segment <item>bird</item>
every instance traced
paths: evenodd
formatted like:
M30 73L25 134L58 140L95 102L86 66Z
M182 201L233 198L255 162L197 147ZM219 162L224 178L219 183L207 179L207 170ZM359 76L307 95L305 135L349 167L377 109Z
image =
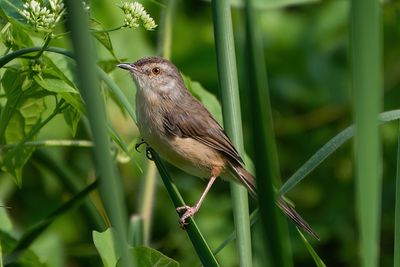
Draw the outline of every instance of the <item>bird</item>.
M165 160L185 172L198 177L208 179L207 186L194 206L183 206L176 209L178 213L183 213L179 221L183 228L187 223L187 219L197 213L211 187L218 177L230 181L234 181L245 186L252 197L257 199L255 177L246 169L242 158L221 125L217 122L204 105L189 92L184 83L181 73L173 63L166 59L154 56L142 58L133 63L119 63L118 67L128 71L132 77L137 89L136 94L136 107L137 125L143 141L161 156ZM295 224L315 238L319 239L318 235L300 215L281 196L276 199L276 204Z

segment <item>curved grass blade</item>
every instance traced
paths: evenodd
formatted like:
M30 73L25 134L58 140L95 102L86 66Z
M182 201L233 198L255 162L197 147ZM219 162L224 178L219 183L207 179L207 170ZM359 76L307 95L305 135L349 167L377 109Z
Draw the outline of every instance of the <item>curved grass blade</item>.
M291 176L279 190L278 195L284 195L296 186L300 182L318 166L329 156L354 135L354 126L352 125L347 128L334 137L330 140L323 146L305 163ZM394 110L390 111L384 112L379 115L379 124L383 124L391 121L400 119L400 110Z
M319 256L315 251L311 245L303 234L301 230L297 227L296 227L298 232L302 239L302 240L310 254L314 260L314 261L317 266L318 267L326 267L325 263L323 262Z

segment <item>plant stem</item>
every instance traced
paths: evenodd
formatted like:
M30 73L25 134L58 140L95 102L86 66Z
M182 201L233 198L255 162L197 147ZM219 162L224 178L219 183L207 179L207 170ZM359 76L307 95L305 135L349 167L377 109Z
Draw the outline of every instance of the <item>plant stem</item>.
M65 1L67 15L67 26L71 31L72 45L73 45L76 62L76 73L81 94L86 106L87 115L93 135L94 143L94 158L96 171L100 177L99 191L115 232L114 242L117 250L121 253L121 265L124 267L132 266L133 262L127 246L127 217L123 200L123 192L117 172L109 153L110 145L109 137L107 136L106 115L103 101L100 95L100 86L96 72L95 48L90 37L88 26L88 20L83 8L82 1Z
M275 191L273 185L280 186L280 178L279 167L274 132L272 122L272 116L268 85L267 73L264 61L264 51L262 39L262 33L259 27L258 15L254 9L252 0L247 0L245 9L246 13L246 47L247 53L246 58L247 80L248 87L246 91L250 94L250 101L252 124L252 137L256 175L258 200L262 224L263 241L262 250L267 251L272 265L275 266L292 266L292 262L290 254L290 245L287 228L287 222L279 212L276 207L275 202Z
M158 38L158 54L162 57L169 59L171 58L172 38L172 34L174 17L176 6L176 0L168 0L167 2L167 6L162 10L160 22L160 28Z
M239 152L244 156L244 151L240 108L239 93L234 42L230 5L229 1L212 0L212 6L214 25L214 32L217 56L219 83L221 92L224 121L225 128ZM237 246L239 257L240 266L252 267L251 239L247 190L242 186L231 182L232 199L236 232L237 236Z
M355 159L356 181L356 199L357 215L360 238L359 248L361 260L360 266L373 267L379 265L379 252L381 205L381 143L379 133L377 117L382 106L382 97L381 36L380 32L381 22L379 0L353 0L351 6L351 44L352 66L353 98L353 105L355 121Z
M78 147L93 147L93 145L92 141L84 140L44 140L40 141L28 141L23 143L24 146L45 147L52 147L56 146L57 147L61 146ZM12 144L0 145L0 150L5 149L11 148L20 145L16 143Z
M395 203L395 217L394 226L395 230L394 239L394 267L400 267L400 124L399 122L398 141L397 162L396 184Z

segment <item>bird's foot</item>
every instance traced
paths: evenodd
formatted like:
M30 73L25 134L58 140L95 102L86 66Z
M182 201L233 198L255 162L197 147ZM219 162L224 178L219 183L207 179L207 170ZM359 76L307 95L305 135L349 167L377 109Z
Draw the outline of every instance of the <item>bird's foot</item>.
M137 149L139 149L139 147L145 144L146 146L146 156L149 160L153 161L153 158L151 153L152 149L144 140L145 139L140 139L142 140L135 145L135 150L139 152L141 152Z
M179 222L182 229L185 229L186 225L188 225L188 222L186 222L186 219L193 216L198 210L199 209L198 205L196 205L192 207L186 205L181 207L176 208L176 211L179 213L185 212L184 213L180 218Z
M146 146L146 156L149 160L154 161L152 154L152 149L147 143Z
M141 139L138 143L135 144L135 149L137 152L141 152L137 149L140 149L138 148L144 144L148 144L143 140L145 139Z

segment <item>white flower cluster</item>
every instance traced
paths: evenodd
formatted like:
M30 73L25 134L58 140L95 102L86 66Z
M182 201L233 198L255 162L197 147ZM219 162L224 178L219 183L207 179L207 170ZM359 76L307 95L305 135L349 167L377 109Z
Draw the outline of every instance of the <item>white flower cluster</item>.
M124 13L125 14L124 23L123 27L135 28L139 27L139 21L141 21L143 25L143 27L147 30L152 30L157 27L153 18L147 13L142 4L141 4L137 2L130 3L128 2L124 2L120 7Z
M45 6L43 2L36 0L31 0L28 2L24 3L23 8L24 8L20 13L26 18L28 22L32 24L34 28L38 31L52 31L61 18L65 11L64 5L61 0L49 0L48 2L51 6Z

